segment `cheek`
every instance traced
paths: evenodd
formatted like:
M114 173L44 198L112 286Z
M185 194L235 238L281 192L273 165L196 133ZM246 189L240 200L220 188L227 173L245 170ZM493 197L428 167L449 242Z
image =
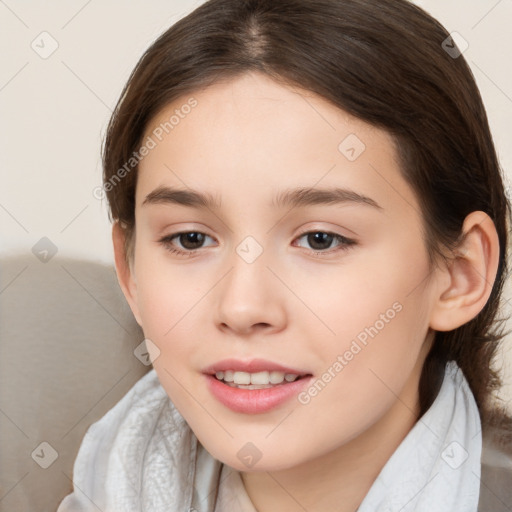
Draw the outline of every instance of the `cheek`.
M143 247L139 247L136 256L135 273L137 277L137 300L145 333L150 333L157 339L165 340L171 337L173 333L181 323L189 321L190 317L197 313L197 305L208 290L208 283L205 275L199 276L197 271L192 265L171 263L169 256L164 249L153 247L148 240Z
M159 266L154 263L145 267L138 279L138 302L145 337L153 342L158 348L158 356L151 361L161 384L178 410L184 415L197 405L193 397L195 393L190 394L197 384L191 377L191 361L197 349L196 340L200 338L198 326L203 321L198 318L200 309L198 305L205 292L199 286L195 286L191 279L185 277L186 273L176 268L170 275L169 270L170 266ZM144 260L140 259L141 267Z
M309 424L312 431L323 431L327 439L344 442L368 428L393 406L414 373L425 337L426 320L418 315L417 300L400 296L391 292L376 299L368 300L363 308L347 300L344 312L332 317L331 324L336 332L336 336L317 336L317 354L323 363L310 387L299 398L300 405L298 411L302 416L296 415L296 420Z
M307 320L329 338L329 334L340 339L351 339L375 324L380 331L385 321L386 328L393 323L408 328L414 327L426 309L426 305L429 299L428 290L423 286L429 273L428 261L419 243L408 246L390 243L377 249L357 251L341 262L340 266L325 266L296 274L293 283L293 290L309 308L312 314L305 316L302 308L295 321L299 323Z
M325 366L325 371L336 374L340 393L346 395L347 399L360 393L363 387L379 385L371 370L388 382L391 388L398 389L402 382L405 370L413 368L427 334L430 296L426 278L429 274L428 261L419 244L410 247L397 245L388 247L379 252L363 257L340 269L336 274L317 279L311 278L307 284L316 288L308 296L307 302L314 305L315 318L312 314L308 322L309 339L316 339L315 351ZM306 294L306 285L301 292Z

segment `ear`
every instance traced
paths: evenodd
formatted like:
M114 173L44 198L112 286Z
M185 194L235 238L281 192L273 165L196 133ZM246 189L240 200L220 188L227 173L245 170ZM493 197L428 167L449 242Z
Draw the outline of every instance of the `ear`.
M112 235L116 270L118 281L125 297L131 309L138 324L142 327L137 296L137 285L133 265L129 265L126 260L125 247L125 239L126 233L118 221L113 224Z
M444 275L437 292L436 302L432 311L430 327L435 330L442 331L449 331L457 328L473 319L484 307L490 295L496 277L499 261L499 238L493 221L487 214L481 211L474 211L467 216L463 224L463 241L443 271Z

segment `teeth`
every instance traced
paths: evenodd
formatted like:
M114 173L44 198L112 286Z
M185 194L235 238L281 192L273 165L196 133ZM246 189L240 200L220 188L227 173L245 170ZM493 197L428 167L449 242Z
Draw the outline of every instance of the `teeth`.
M257 373L247 374L250 378L250 383L253 384L260 385L264 385L269 384L270 381L269 376L269 372L267 371L263 371ZM235 379L235 383L239 383L241 382L237 382ZM244 384L248 382L243 382Z
M278 371L273 371L269 372L269 382L272 384L279 384L284 381L285 375L283 372ZM288 376L293 375L291 374L287 374ZM296 377L298 376L293 376Z
M253 373L238 371L227 370L225 371L218 371L215 375L218 380L223 380L227 383L232 383L236 385L259 385L280 384L285 380L288 382L292 382L300 377L299 375L293 374L285 374L284 372L276 371L264 371ZM247 388L251 390L255 388Z
M242 385L231 383L226 383L226 385L240 389L244 389L248 390L259 389L271 388L275 386L271 384L265 385L252 385L254 384L246 385Z
M250 384L251 382L251 374L247 373L248 372L235 371L233 377L233 382L236 384Z

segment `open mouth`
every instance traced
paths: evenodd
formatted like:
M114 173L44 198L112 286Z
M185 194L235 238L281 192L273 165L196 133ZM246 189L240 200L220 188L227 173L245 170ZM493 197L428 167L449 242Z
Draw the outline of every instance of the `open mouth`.
M302 374L298 370L293 373L291 368L285 368L269 370L261 370L262 363L254 363L253 366L259 366L258 371L249 372L229 369L229 365L225 364L222 370L215 368L208 369L205 373L207 385L212 395L222 404L237 413L250 414L266 413L296 397L313 379L311 372Z
M308 374L301 375L276 371L264 371L252 373L241 371L227 370L225 371L219 371L213 374L217 379L228 386L247 390L271 388L284 385L312 375Z

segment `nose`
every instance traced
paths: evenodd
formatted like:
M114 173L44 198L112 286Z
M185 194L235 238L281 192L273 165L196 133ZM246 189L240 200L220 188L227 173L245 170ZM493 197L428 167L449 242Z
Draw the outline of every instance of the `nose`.
M271 271L268 267L269 262L264 251L255 261L248 262L235 251L229 261L230 269L216 288L215 303L215 323L220 330L246 336L256 332L270 334L284 329L286 324L285 293L285 287L275 275L275 270Z

